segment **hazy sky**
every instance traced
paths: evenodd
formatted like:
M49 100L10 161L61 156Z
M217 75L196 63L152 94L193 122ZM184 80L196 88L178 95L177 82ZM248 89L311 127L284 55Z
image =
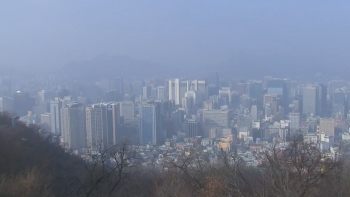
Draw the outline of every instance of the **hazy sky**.
M205 0L94 0L0 0L0 67L23 67L38 68L46 66L50 68L62 67L66 62L88 60L99 54L118 55L124 55L132 58L150 61L167 66L181 65L188 66L194 65L213 66L231 61L240 56L272 60L276 57L282 58L282 63L291 59L299 59L303 62L315 66L321 62L349 66L350 44L350 1L321 1L317 0L283 1L273 1L223 0L217 1Z

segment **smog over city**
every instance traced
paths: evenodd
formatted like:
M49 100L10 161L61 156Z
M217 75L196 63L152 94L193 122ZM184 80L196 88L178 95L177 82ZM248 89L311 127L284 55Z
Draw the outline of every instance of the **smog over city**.
M304 197L350 196L350 46L350 1L268 1L152 0L70 0L1 0L0 5L0 196L23 197L114 196L173 197L264 197L271 196Z

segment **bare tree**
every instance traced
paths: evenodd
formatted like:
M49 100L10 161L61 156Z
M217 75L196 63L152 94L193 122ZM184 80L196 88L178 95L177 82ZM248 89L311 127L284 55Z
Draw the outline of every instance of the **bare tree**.
M250 168L244 165L243 160L235 155L224 153L222 159L224 166L224 170L228 175L229 185L236 195L241 196L290 196L296 197L309 196L313 188L315 188L321 184L325 177L332 175L332 172L339 168L340 164L332 159L324 156L314 144L305 143L299 139L293 139L287 148L285 149L278 148L276 144L272 146L270 150L265 152L264 159L264 164L262 168Z
M77 179L81 186L78 189L76 193L79 196L111 196L115 195L117 189L122 183L122 181L130 177L133 173L133 169L135 166L134 160L137 159L135 151L128 150L127 142L126 141L120 145L114 145L110 147L106 148L100 143L95 146L96 152L89 155L82 163L85 170L85 174Z

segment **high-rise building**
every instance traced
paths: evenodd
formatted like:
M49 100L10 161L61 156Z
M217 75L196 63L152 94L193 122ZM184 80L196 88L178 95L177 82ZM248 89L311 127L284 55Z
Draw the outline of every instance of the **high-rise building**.
M290 122L290 130L295 131L299 129L300 127L300 113L291 113L289 114Z
M157 97L158 99L163 101L168 99L166 97L165 87L163 86L158 86L157 89Z
M252 121L258 121L258 110L256 105L252 105L250 113Z
M185 97L186 92L190 91L189 90L189 81L180 81L179 84L179 88L178 97L180 98L178 98L180 102L178 103L181 104L181 99Z
M134 103L132 102L121 102L120 105L120 116L123 116L124 118L124 120L134 120L135 116L135 110Z
M167 80L167 84L168 98L170 101L175 101L175 80Z
M343 118L345 115L345 94L344 90L340 89L336 89L333 95L332 110L332 115L334 116L339 113Z
M335 123L334 119L320 119L320 123L319 130L320 134L324 133L325 135L330 136L334 136L335 128Z
M199 126L200 126L199 122L195 120L187 120L186 125L186 137L194 137L199 135L199 130L200 130Z
M18 116L22 116L27 115L28 111L32 111L35 104L35 99L29 96L29 93L18 91L13 95L14 111Z
M173 80L168 80L167 85L168 86L167 88L169 92L169 100L174 101L176 105L181 105L182 101L182 99L185 95L186 92L190 90L190 81L179 81L181 80L177 78Z
M232 93L230 89L230 87L222 87L221 91L220 89L219 91L219 95L221 99L222 102L219 104L223 105L226 105L231 107L232 105Z
M188 82L188 91L195 91L198 95L198 100L199 98L201 103L204 99L205 99L207 87L206 89L206 82L203 80L193 80Z
M66 148L74 150L81 150L81 149L86 147L86 122L85 111L84 106L78 103L69 103L62 107L61 112L61 122L62 134L63 144Z
M206 127L216 127L229 128L230 124L229 118L229 114L227 110L204 110L203 115L203 122Z
M144 87L143 88L143 99L150 99L151 97L151 87L147 85Z
M330 82L329 83L329 94L331 102L333 102L334 94L336 91L336 89L339 89L345 87L343 86L347 86L346 85L345 81L339 80L334 80Z
M51 132L55 135L61 135L61 115L60 111L62 107L62 101L59 100L59 98L56 98L56 100L51 100L50 103L50 112L51 122L50 124L51 128Z
M140 143L141 145L150 144L160 144L164 141L165 137L165 134L163 130L163 126L161 110L161 104L153 101L149 101L149 102L142 103L142 104L139 109L140 124L139 125Z
M317 112L321 117L327 116L328 107L327 102L327 88L324 84L320 84L318 87L317 104Z
M248 81L246 88L247 88L247 91L246 91L250 98L256 100L256 103L259 109L263 108L262 107L262 95L263 91L262 86L262 81Z
M51 132L51 114L49 113L43 113L45 114L41 114L40 121L42 130L43 128L44 130L44 131L52 133Z
M313 114L311 115L316 115L316 108L317 90L315 86L313 85L308 85L303 88L303 113L307 115Z
M47 92L44 90L40 91L39 91L37 95L37 104L40 104L46 101L47 97Z
M206 86L206 82L203 80L198 80L197 83L197 89L194 89L199 93L203 95L201 96L205 96L206 94L206 90L207 90Z
M102 145L103 148L107 148L116 144L121 141L120 118L120 103L99 103L86 108L86 124L87 142L87 146L93 149L97 146Z
M86 107L86 131L87 147L92 149L96 149L100 146L103 147L108 145L108 142L106 143L108 140L108 135L105 135L107 134L103 132L103 123L104 125L102 111L103 111L101 105L93 105L89 107Z
M0 110L1 112L5 112L6 111L11 113L12 111L13 113L13 99L9 97L0 97Z

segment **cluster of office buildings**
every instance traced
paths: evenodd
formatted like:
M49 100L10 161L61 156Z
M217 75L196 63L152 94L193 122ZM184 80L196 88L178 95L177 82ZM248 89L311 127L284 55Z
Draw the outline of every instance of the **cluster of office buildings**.
M78 152L91 150L98 144L105 147L117 144L126 139L132 137L134 145L158 147L165 146L177 149L186 149L200 146L209 153L219 149L231 150L237 148L239 144L246 144L250 146L275 142L286 143L295 135L302 135L305 141L316 144L324 151L328 151L342 140L350 140L349 128L350 116L350 83L342 80L319 83L302 82L291 79L284 79L269 77L259 80L248 80L220 79L218 73L213 73L202 80L177 78L171 79L165 79L135 80L118 77L110 79L105 78L78 84L53 84L45 89L38 91L34 94L27 90L17 90L12 92L11 80L7 78L0 78L0 110L10 112L19 117L21 121L31 124L40 124L42 129L55 135L63 146Z

